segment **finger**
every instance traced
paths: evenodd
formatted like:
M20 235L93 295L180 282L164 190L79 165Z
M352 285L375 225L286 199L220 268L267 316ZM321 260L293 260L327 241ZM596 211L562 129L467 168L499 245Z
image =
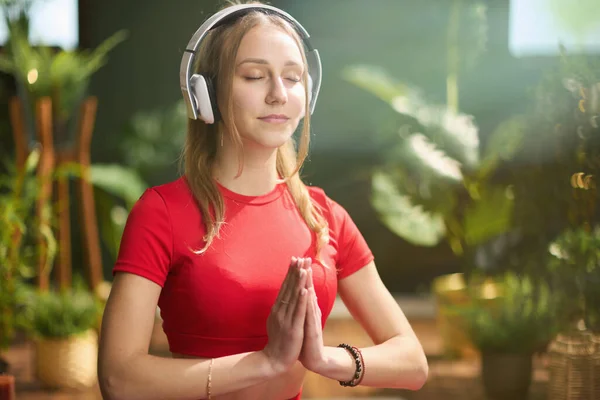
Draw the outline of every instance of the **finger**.
M302 269L298 271L299 277L292 295L289 300L289 304L287 304L286 315L289 321L293 320L295 316L295 310L297 309L297 305L303 295L302 294L306 286L307 272Z
M302 329L304 328L307 315L307 309L309 300L308 291L304 286L300 287L298 299L296 306L295 312L293 314L292 329Z
M282 307L287 314L287 308L290 308L290 304L292 300L295 296L295 293L300 276L301 264L301 259L297 259L295 264L294 262L290 268L290 274L286 283L286 288L282 292L282 296L280 302L282 303Z
M307 306L306 310L305 329L306 333L311 332L314 328L315 313L314 304L313 293L313 289L307 289Z
M306 337L316 336L321 329L321 324L320 309L318 305L316 294L313 287L312 289L307 289L307 293L308 301L306 314L305 327L305 333Z
M306 269L308 273L307 280L307 289L313 288L314 286L312 270L311 263L312 262L310 258L308 258L306 263L305 261L305 269Z
M316 294L316 290L315 292L313 287L313 301L315 309L315 323L322 328L322 314L318 301Z
M294 256L291 261L286 275L282 283L281 287L277 296L274 304L274 308L279 309L282 303L282 300L284 300L287 293L287 290L290 285L290 279L293 273L297 268L297 260Z

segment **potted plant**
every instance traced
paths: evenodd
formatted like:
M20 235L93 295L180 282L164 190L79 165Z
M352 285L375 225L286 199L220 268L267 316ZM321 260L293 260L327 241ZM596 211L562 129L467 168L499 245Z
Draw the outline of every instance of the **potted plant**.
M98 336L96 329L99 316L102 311L101 304L94 294L88 290L81 280L76 280L72 289L41 291L32 289L28 301L28 307L24 310L28 331L35 344L35 369L37 377L43 385L51 388L74 389L84 389L93 386L97 379Z
M591 398L600 395L600 345L600 295L598 289L600 285L600 226L590 227L585 226L570 228L559 235L550 247L550 257L548 268L554 283L556 296L560 299L561 315L567 323L564 328L551 344L550 349L549 369L550 379L549 391L551 400L568 398L570 393L580 393Z
M107 55L111 50L126 38L127 34L124 30L116 32L92 51L82 50L67 50L52 48L48 46L32 46L29 40L29 12L32 6L37 0L4 0L1 4L8 32L5 54L0 54L0 71L13 75L16 79L18 96L21 100L29 115L34 115L35 106L41 98L50 98L52 103L52 116L54 136L59 143L67 143L73 140L73 133L77 123L79 107L86 96L91 76L106 63ZM27 123L32 127L35 120L33 119Z
M522 400L527 398L532 378L532 362L534 354L544 350L560 329L560 321L558 317L558 309L559 301L551 291L547 283L510 272L498 278L501 294L491 302L472 295L470 304L455 309L464 319L467 333L481 354L481 375L486 395L492 400L503 400L507 399Z
M56 241L50 225L36 220L34 211L37 200L39 181L35 176L35 171L39 158L39 152L36 148L28 157L24 167L20 169L12 163L6 163L7 173L0 175L0 355L12 342L20 325L20 315L17 311L22 299L22 289L28 280L35 277L40 245L46 249L45 269L49 270L56 253ZM8 363L0 358L1 373L8 373ZM44 204L44 208L49 211L50 204Z
M574 327L582 320L585 327L596 334L600 334L600 293L598 289L600 285L600 225L593 228L580 227L568 229L558 236L549 248L550 258L548 264L556 288L557 295L561 297L561 310L567 321Z
M510 160L519 147L525 120L524 116L516 116L502 123L490 136L485 147L480 144L479 129L471 116L455 111L449 106L428 103L418 89L397 81L383 71L372 67L352 67L345 71L346 79L367 90L387 103L394 114L392 129L384 129L379 136L382 159L373 169L371 203L385 226L411 244L430 247L446 242L455 255L460 258L464 271L434 279L433 288L437 300L439 313L438 322L443 332L445 351L449 356L473 354L464 338L456 328L457 321L447 315L447 305L468 302L465 279L476 268L489 270L503 264L496 260L502 252L497 250L499 240L506 240L512 228L513 197L508 183L499 181L495 175L500 165ZM495 246L494 252L487 250Z

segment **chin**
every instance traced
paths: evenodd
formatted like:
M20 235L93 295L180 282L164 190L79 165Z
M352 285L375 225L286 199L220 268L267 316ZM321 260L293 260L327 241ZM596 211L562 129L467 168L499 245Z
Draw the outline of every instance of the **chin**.
M294 131L290 128L282 129L281 128L277 130L263 130L259 133L247 136L246 140L251 142L255 146L272 149L276 149L280 147L290 140L293 135Z

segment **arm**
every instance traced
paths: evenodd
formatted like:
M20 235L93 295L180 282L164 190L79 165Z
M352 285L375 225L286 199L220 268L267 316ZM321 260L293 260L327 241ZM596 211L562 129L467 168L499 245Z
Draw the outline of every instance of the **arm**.
M156 357L148 354L157 303L161 289L159 285L144 278L129 273L118 273L115 278L103 318L99 355L99 367L98 371L100 386L104 399L112 400L161 399L169 398L175 400L206 398L209 360L173 359ZM220 395L246 388L275 377L279 372L271 366L269 359L263 351L233 355L216 359L212 368L211 395Z
M404 314L381 280L374 263L370 263L353 274L339 281L339 294L353 317L361 324L376 345L361 349L364 358L365 372L361 385L367 386L419 390L427 380L428 372L427 360L421 345ZM352 358L345 349L334 347L325 347L322 361L314 372L332 379L343 381L349 380L354 374L355 366Z

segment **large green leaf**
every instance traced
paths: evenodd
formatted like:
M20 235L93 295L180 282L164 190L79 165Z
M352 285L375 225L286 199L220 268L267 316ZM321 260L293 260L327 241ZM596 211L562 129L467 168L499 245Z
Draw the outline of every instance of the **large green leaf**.
M465 241L468 246L477 246L498 235L506 232L510 227L512 221L513 201L509 191L502 186L487 186L484 191L479 193L480 197L469 204L465 211L464 222L464 231Z
M382 68L370 65L357 65L346 67L342 72L342 77L349 82L363 89L384 101L390 103L396 98L400 96L405 96L409 93L410 89L406 84L397 81L384 71Z
M421 246L436 246L446 234L443 218L438 214L433 214L426 211L420 206L412 204L411 200L408 196L401 194L394 184L394 180L389 175L382 171L376 171L372 178L372 188L373 192L371 201L381 220L390 230L410 243Z
M93 185L124 200L129 208L135 203L147 188L146 184L135 170L115 164L95 164L91 166L91 181Z
M479 178L485 178L490 172L494 170L498 162L503 161L509 161L513 159L521 147L523 142L527 126L527 115L518 114L500 123L496 129L492 132L488 138L483 157L480 169L478 172Z
M453 111L445 105L430 104L417 88L396 80L382 68L368 65L360 65L352 67L348 67L342 72L342 77L351 83L363 89L387 103L390 107L400 114L412 118L412 122L406 122L427 137L434 143L436 147L444 152L448 158L453 158L459 163L471 168L475 168L479 161L479 130L473 121L472 116Z

